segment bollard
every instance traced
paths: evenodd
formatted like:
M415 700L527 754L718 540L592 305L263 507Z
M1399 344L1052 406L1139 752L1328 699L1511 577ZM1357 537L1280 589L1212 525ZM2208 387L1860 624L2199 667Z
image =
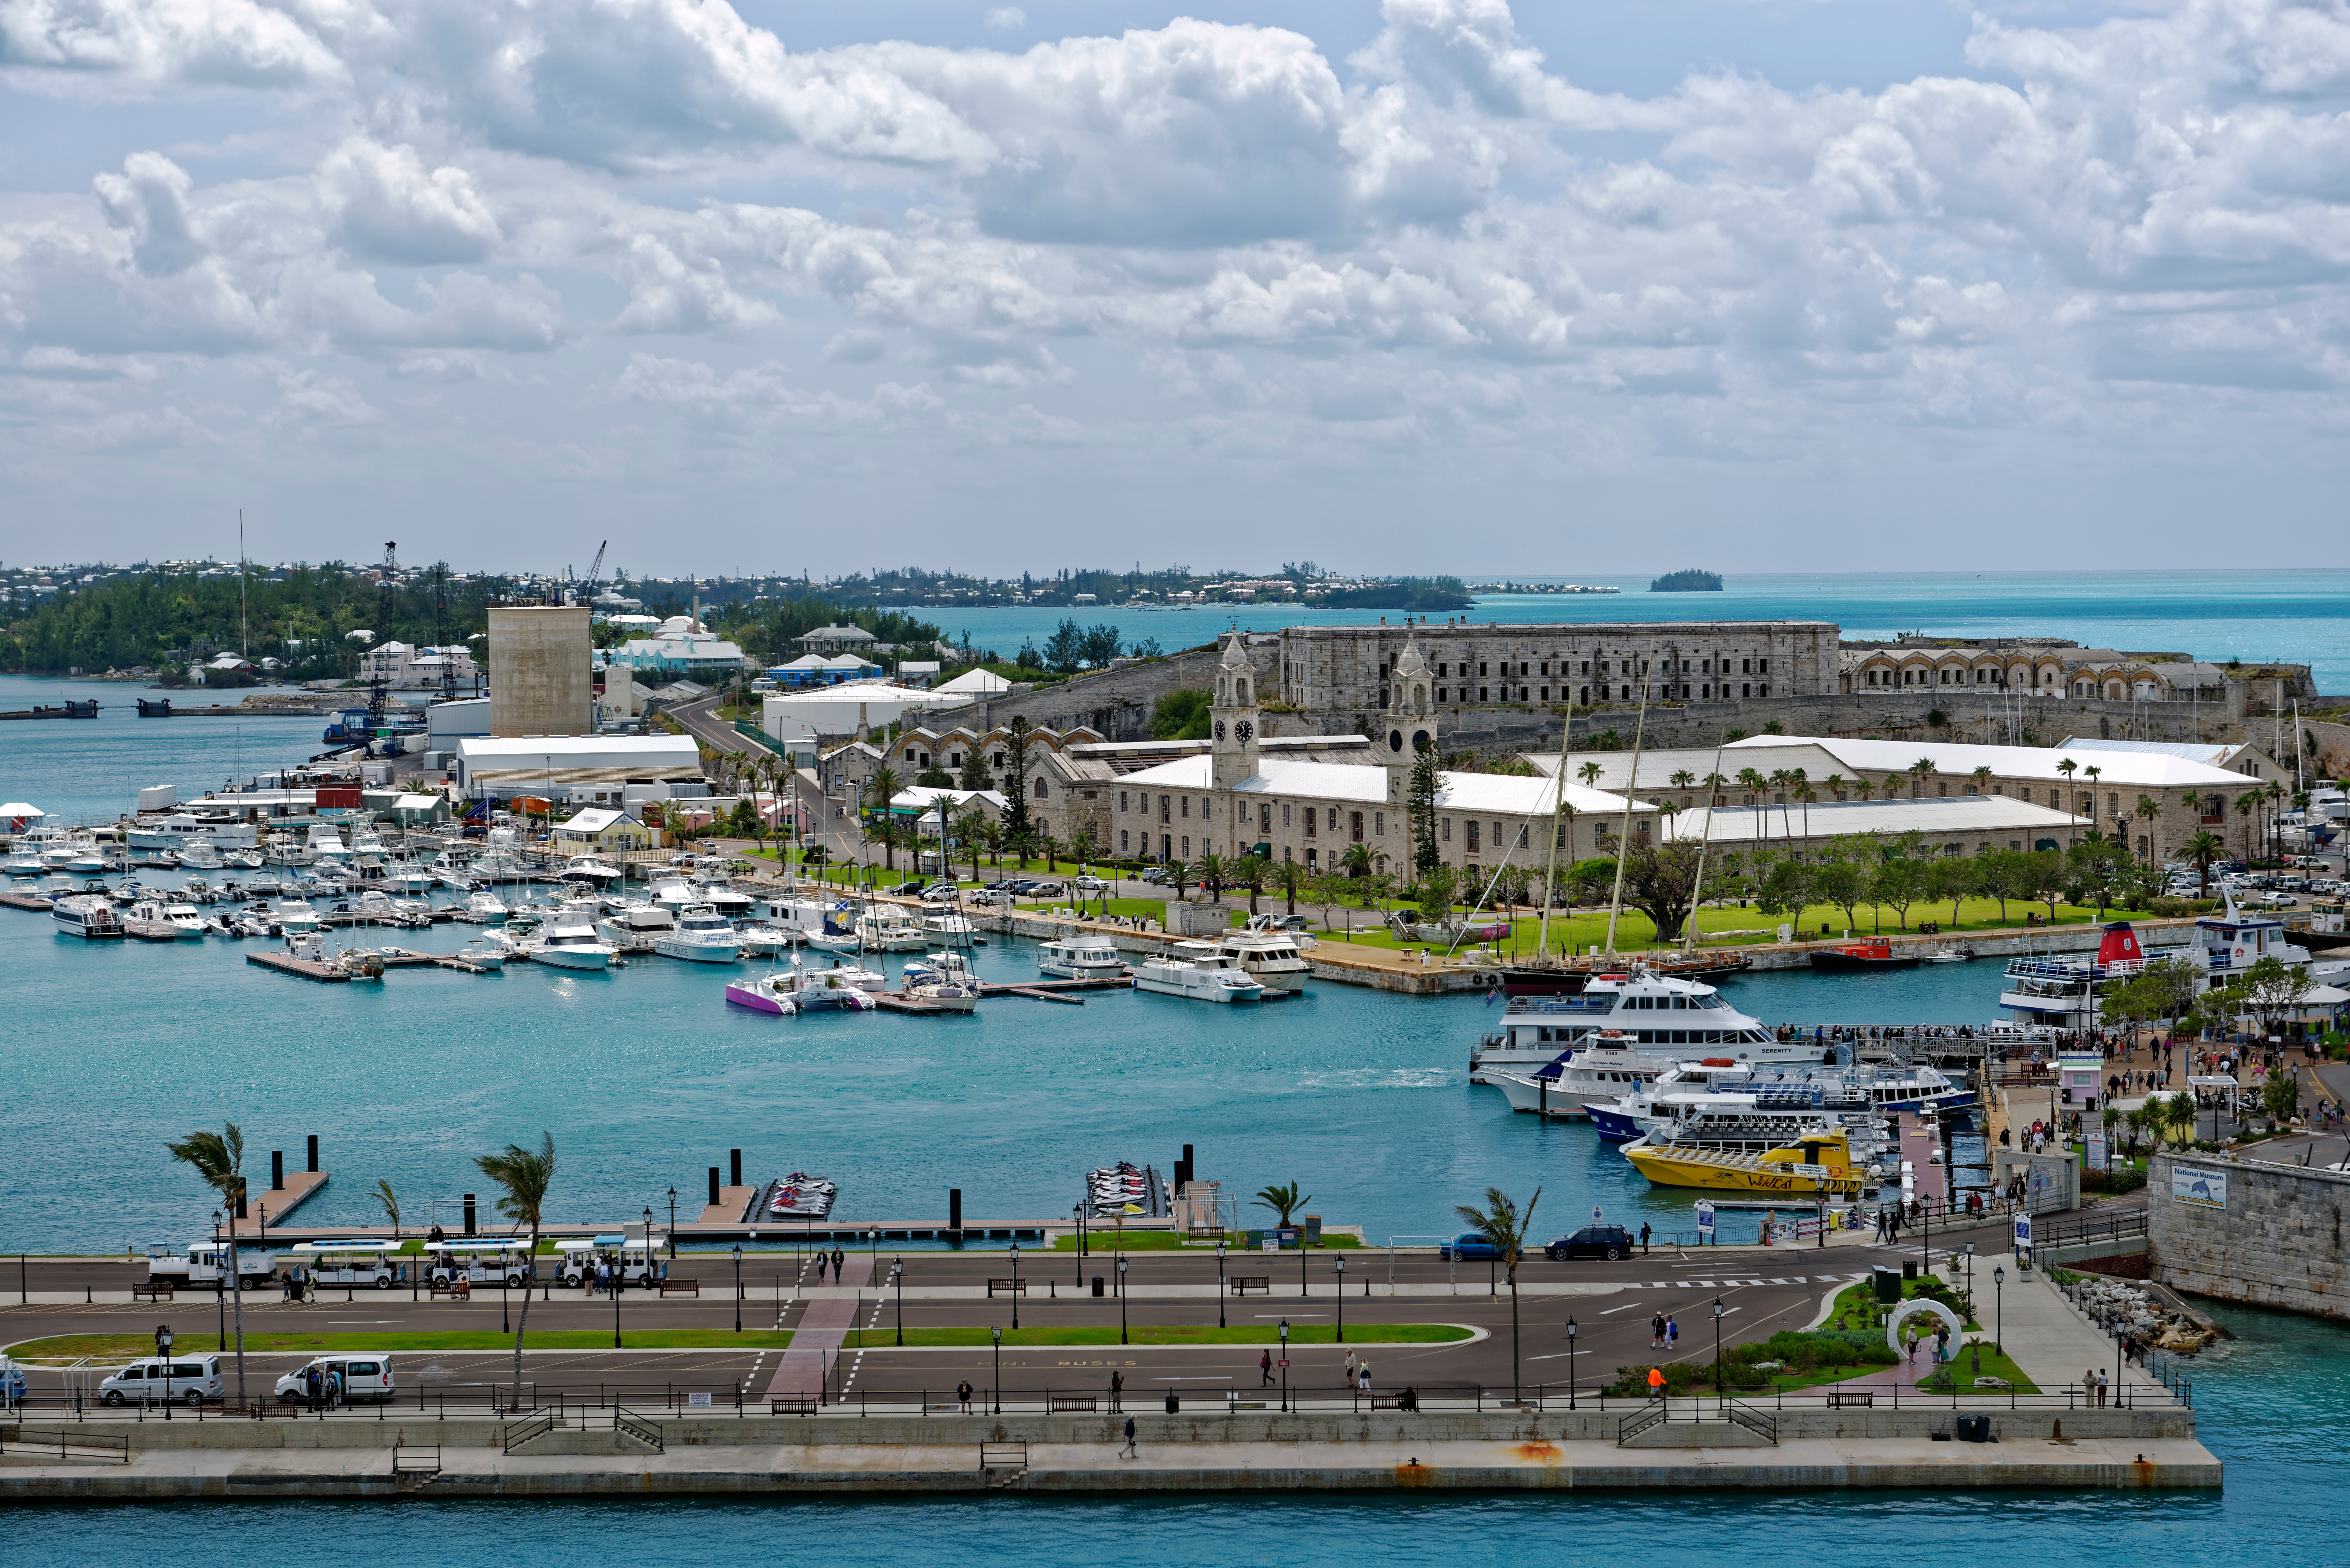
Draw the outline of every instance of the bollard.
M739 1189L743 1185L742 1174L742 1150L738 1148L730 1149L730 1165L731 1185Z
M315 1174L319 1168L318 1162L318 1136L314 1134L307 1137L307 1170Z
M284 1177L284 1151L273 1150L271 1155L272 1188L280 1190L285 1187Z
M708 1169L708 1204L714 1209L721 1201L720 1168L711 1166Z
M949 1192L950 1219L949 1223L951 1234L955 1241L960 1241L962 1222L962 1189L951 1189Z

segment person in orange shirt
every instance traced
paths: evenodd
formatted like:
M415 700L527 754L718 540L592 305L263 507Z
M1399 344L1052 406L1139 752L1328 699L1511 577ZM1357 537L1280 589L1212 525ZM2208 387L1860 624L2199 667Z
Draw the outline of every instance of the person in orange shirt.
M1664 1397L1667 1379L1660 1367L1653 1366L1648 1378L1651 1397Z

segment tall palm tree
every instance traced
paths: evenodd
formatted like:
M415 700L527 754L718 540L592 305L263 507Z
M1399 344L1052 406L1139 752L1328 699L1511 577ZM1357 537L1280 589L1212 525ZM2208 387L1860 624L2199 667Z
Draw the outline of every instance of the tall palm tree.
M1808 804L1814 797L1810 790L1806 769L1800 767L1789 769L1787 774L1791 797L1804 805L1806 829L1804 836L1808 839Z
M1672 774L1669 781L1675 788L1686 791L1691 788L1697 781L1696 776L1692 771L1686 769L1680 769Z
M2080 765L2074 760L2068 756L2061 757L2054 769L2064 777L2069 789L2074 775Z
M2271 780L2262 793L2272 805L2269 825L2271 831L2271 853L2272 857L2282 858L2282 826L2275 805L2287 793L2280 781Z
M1233 882L1248 890L1250 915L1258 914L1258 899L1271 868L1265 857L1249 853L1239 857L1234 866Z
M2150 864L2155 857L2156 842L2151 825L2161 814L2161 804L2150 795L2141 794L2137 799L2135 815L2139 821L2148 825L2147 838L2147 856Z
M1208 890L1211 901L1220 902L1222 885L1229 876L1230 868L1225 859L1211 851L1203 851L1196 864L1196 874L1203 886Z
M1992 770L1988 764L1978 766L1971 771L1970 778L1976 786L1976 793L1980 794L1987 793L1992 774Z
M541 1147L534 1151L511 1143L501 1152L475 1157L474 1163L483 1175L502 1191L495 1207L519 1228L527 1227L530 1279L535 1281L543 1210L557 1162L551 1133L543 1130ZM523 1347L531 1294L526 1283L516 1327L512 1401L519 1405Z
M1522 1211L1497 1186L1486 1189L1484 1207L1455 1206L1458 1217L1493 1247L1507 1271L1512 1295L1513 1365L1513 1398L1517 1397L1520 1383L1518 1290L1516 1274L1527 1238L1532 1234L1532 1220L1542 1189L1538 1186Z
M1742 787L1762 804L1758 805L1759 815L1757 820L1761 831L1757 834L1758 840L1767 836L1767 804L1764 800L1767 784L1763 774L1756 768L1751 765L1740 770L1736 780Z
M1276 866L1274 877L1284 896L1287 914L1293 916L1296 914L1296 898L1305 878L1305 871L1302 863L1285 859Z
M1916 782L1918 797L1923 798L1923 782L1937 770L1932 758L1921 756L1909 766L1908 773Z
M1061 847L1058 839L1051 834L1044 834L1036 836L1035 841L1037 851L1044 858L1045 871L1049 876L1056 871L1056 862Z
M2095 793L2103 771L2100 764L2087 764L2082 768L2083 774L2087 781L2090 792L2090 809L2086 814L2095 822L2097 816L2095 796Z
M180 1140L166 1143L172 1158L190 1164L203 1180L219 1194L228 1227L227 1248L222 1262L222 1287L235 1295L236 1366L240 1406L247 1400L242 1326L242 1282L237 1272L236 1222L247 1195L246 1182L240 1173L244 1144L241 1130L234 1123L224 1123L223 1132L195 1131Z
M1847 786L1840 773L1832 772L1821 781L1821 786L1827 791L1835 799L1841 801Z
M1856 778L1851 786L1852 792L1863 802L1869 800L1874 794L1876 786L1866 776Z
M866 780L864 805L865 813L879 811L881 826L885 829L891 825L890 804L900 789L900 781L893 769L885 763L876 764ZM885 832L876 832L873 836L882 842L888 868L894 871L895 836Z
M979 859L988 820L983 811L972 805L953 820L955 834L969 854L972 870L972 879L976 882L980 879Z
M2207 830L2199 830L2183 846L2184 852L2195 861L2199 871L2199 891L2208 897L2210 866L2213 860L2224 854L2224 840Z
M2233 803L2241 823L2241 836L2244 847L2245 857L2248 861L2256 857L2251 849L2251 816L2260 806L2262 798L2261 790L2254 789L2240 793Z

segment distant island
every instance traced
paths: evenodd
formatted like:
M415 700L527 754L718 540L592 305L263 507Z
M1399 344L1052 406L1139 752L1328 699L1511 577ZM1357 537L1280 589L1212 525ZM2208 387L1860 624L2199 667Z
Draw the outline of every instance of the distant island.
M1650 592L1721 591L1724 588L1723 579L1719 574L1699 569L1685 569L1660 576L1651 581Z

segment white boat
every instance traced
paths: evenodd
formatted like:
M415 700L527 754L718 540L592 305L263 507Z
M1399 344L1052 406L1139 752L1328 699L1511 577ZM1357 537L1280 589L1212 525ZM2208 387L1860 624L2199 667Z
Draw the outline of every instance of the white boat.
M96 875L105 873L109 868L108 861L101 847L93 839L76 846L63 867L69 872L79 875Z
M281 898L271 914L272 924L289 936L305 933L317 933L322 928L323 923L317 910L303 898Z
M878 904L870 906L856 921L856 933L864 950L882 952L922 951L931 943L921 924L903 907L892 904Z
M554 922L546 935L533 945L528 952L533 961L567 969L583 970L602 970L608 967L618 950L601 940L594 926L583 918L568 917Z
M52 906L53 918L60 933L88 938L117 937L123 935L122 922L109 899L92 897L70 897L56 900Z
M337 824L332 822L320 822L309 826L304 846L314 861L322 857L345 857L350 852Z
M696 894L690 881L680 872L665 871L655 875L650 885L647 895L648 900L665 906L675 911L702 901Z
M775 958L781 955L795 945L794 935L760 920L737 922L736 929L743 953L747 957Z
M262 869L266 863L265 857L257 849L247 848L244 849L224 849L221 857L225 867L247 871Z
M888 987L888 977L883 973L854 964L844 964L836 960L829 967L819 969L810 965L805 970L813 983L820 982L829 989L844 985L864 992L879 992Z
M1262 1000L1265 989L1244 971L1204 957L1196 959L1155 956L1148 958L1135 971L1134 986L1137 990L1218 1003L1237 1003ZM1177 943L1180 950L1205 950L1206 943Z
M13 846L4 865L0 865L0 870L10 876L20 877L38 877L47 869L42 863L38 850L19 838Z
M767 922L793 935L796 941L806 942L823 931L831 909L825 901L789 893L765 900L763 912Z
M910 961L905 966L906 993L910 997L925 1001L941 1011L963 1013L973 1012L982 994L980 982L972 972L966 956L951 950L930 958Z
M467 962L490 971L502 969L507 955L504 943L484 938L477 938L464 944L456 956Z
M596 922L596 929L615 947L625 952L652 952L656 939L677 929L677 919L669 908L648 902L624 904Z
M225 863L219 846L211 833L206 832L192 836L176 850L182 867L198 870L214 870L223 868Z
M724 996L730 1004L787 1016L806 1011L869 1011L878 1005L868 989L850 982L849 975L866 971L833 970L808 971L796 964L789 971L728 981Z
M752 913L757 908L757 900L735 889L723 874L705 877L693 885L697 901L705 903L731 919L739 919Z
M509 919L511 912L508 906L491 889L484 888L473 892L467 899L463 918L470 921L489 925L501 924Z
M202 912L192 902L164 902L160 912L162 922L173 928L183 940L200 939L207 933L209 923Z
M254 848L258 844L257 831L252 825L220 816L204 816L182 811L162 816L140 818L129 827L128 843L132 850L168 850L183 855L186 847L199 840L208 841L218 850Z
M731 921L707 905L688 906L672 930L658 933L652 939L653 950L663 956L692 961L730 963L740 961L741 941Z
M381 880L383 886L390 890L407 895L421 895L429 893L435 881L433 874L421 866L407 862L390 868Z
M953 907L931 907L921 918L920 926L926 945L951 948L969 948L976 936L976 927L969 918Z
M558 881L584 883L600 888L613 886L622 879L623 872L597 859L593 856L573 857L558 875Z
M1127 971L1127 963L1108 936L1089 932L1044 942L1039 947L1038 964L1041 973L1068 979L1107 979L1123 977Z
M1608 1141L1627 1141L1645 1133L1669 1131L1701 1107L1744 1106L1770 1111L1809 1109L1825 1114L1882 1117L1905 1109L1929 1111L1974 1104L1974 1093L1931 1065L1794 1067L1758 1070L1721 1058L1678 1063L1659 1075L1652 1085L1613 1100L1588 1099L1584 1107L1599 1137ZM1535 1109L1517 1094L1510 1094L1513 1108Z
M1631 1052L1643 1059L1648 1081L1666 1065L1693 1056L1721 1056L1755 1066L1813 1064L1833 1057L1832 1049L1810 1040L1778 1041L1770 1027L1736 1009L1710 984L1656 973L1629 958L1623 972L1595 975L1581 994L1511 997L1497 1033L1482 1036L1470 1054L1471 1083L1485 1083L1490 1071L1528 1076L1565 1052L1610 1031L1609 1047ZM1609 1089L1603 1097L1612 1098L1626 1091L1628 1085Z
M1311 977L1311 969L1303 953L1299 940L1290 933L1265 924L1257 929L1228 931L1208 940L1215 959L1244 970L1272 994L1303 994Z

